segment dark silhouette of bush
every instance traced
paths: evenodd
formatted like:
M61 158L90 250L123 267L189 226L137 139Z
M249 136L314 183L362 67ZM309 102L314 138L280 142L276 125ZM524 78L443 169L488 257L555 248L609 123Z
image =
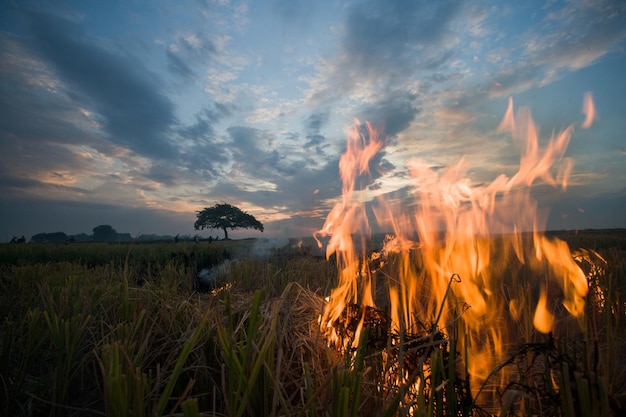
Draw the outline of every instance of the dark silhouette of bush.
M30 240L31 243L60 243L67 242L71 239L63 232L54 232L52 233L39 233L32 236Z

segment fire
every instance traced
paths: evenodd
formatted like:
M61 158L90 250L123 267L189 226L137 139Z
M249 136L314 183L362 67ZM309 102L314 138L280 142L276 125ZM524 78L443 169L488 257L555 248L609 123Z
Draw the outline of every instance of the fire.
M544 287L542 287L537 305L533 322L534 327L539 331L543 333L548 333L552 330L554 316L549 310L547 304L547 297L546 292Z
M540 146L539 133L528 108L520 108L516 113L511 99L498 131L510 134L521 151L519 169L512 177L502 174L489 183L476 185L469 179L467 161L463 158L455 165L442 170L435 169L419 158L409 161L408 168L414 181L410 203L378 196L374 204L366 204L359 181L368 175L372 158L386 145L380 131L366 122L363 131L358 123L353 127L339 164L343 188L341 200L334 206L316 237L328 237L327 256L336 255L338 269L338 284L331 292L319 323L329 341L342 349L353 348L359 339L367 308L380 306L388 311L393 332L413 331L426 322L445 333L456 329L459 352L467 352L465 360L474 388L484 382L490 373L506 356L512 345L538 337L537 333L560 332L582 323L588 286L586 277L575 261L566 243L544 235L546 217L530 194L532 186L539 183L566 189L573 162L564 155L574 129L573 124L557 134L553 133L547 145ZM351 340L345 341L336 326L348 310L354 315L354 305L362 305L361 319ZM380 252L368 253L367 244L371 236L370 223L374 218L380 229L393 231ZM595 116L591 94L586 94L583 108L586 118L581 127L588 128ZM379 273L385 263L393 266L388 271ZM373 214L368 217L368 206Z
M583 107L582 111L585 116L585 120L582 124L581 127L585 129L589 128L595 119L596 115L595 108L593 101L592 95L589 91L584 95Z
M329 332L333 332L332 323L340 317L346 306L350 304L359 303L364 306L373 306L374 302L371 289L371 276L368 270L359 271L360 262L353 238L353 233L361 232L361 243L365 244L365 239L370 230L364 205L357 198L355 192L355 184L358 178L364 174L369 173L369 161L383 148L384 144L375 128L370 124L366 122L367 138L359 133L359 126L357 122L352 129L347 142L347 150L341 157L339 163L340 173L342 180L342 200L336 204L329 214L323 228L318 234L330 236L327 246L327 255L336 254L339 271L339 283L331 295L332 302L328 304L323 322ZM339 341L335 334L335 342Z

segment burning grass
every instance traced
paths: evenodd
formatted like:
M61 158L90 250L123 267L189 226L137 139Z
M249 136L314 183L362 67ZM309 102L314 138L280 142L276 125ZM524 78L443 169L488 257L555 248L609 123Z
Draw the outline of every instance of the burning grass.
M445 322L426 321L411 329L392 329L385 309L352 305L346 312L343 332L348 339L355 337L355 321L365 317L366 329L347 350L330 347L318 324L328 295L336 282L337 267L324 259L294 254L236 261L225 279L233 285L214 294L195 294L191 280L199 267L185 264L184 257L171 258L172 251L185 253L193 248L171 245L156 252L168 255L153 258L150 276L136 265L132 253L152 250L142 246L125 246L126 261L119 265L110 262L92 266L84 263L93 249L90 245L45 247L46 252L70 250L79 255L74 261L36 263L4 263L0 269L0 311L3 322L0 337L0 402L3 415L182 415L229 416L484 415L588 415L622 415L625 403L626 369L625 310L626 272L625 235L619 230L606 236L613 246L604 248L596 232L586 241L584 232L576 235L577 245L595 247L598 251L581 251L577 261L585 272L590 285L584 331L552 337L531 331L531 339L510 347L508 356L492 370L484 385L476 386L466 370L474 359L460 348L463 333L454 317ZM393 260L384 266L376 265L379 281L393 273ZM214 244L201 249L220 257L229 249ZM2 245L3 256L19 250L14 246ZM456 315L463 314L465 306L457 304ZM515 326L532 328L532 323L518 322ZM22 250L32 253L36 248L24 245ZM509 380L500 384L503 373Z
M460 404L472 403L472 408L494 414L503 391L511 394L510 384L525 380L524 373L504 365L519 345L533 343L547 336L565 340L577 337L588 340L589 277L577 262L595 265L598 273L604 260L598 253L584 249L573 254L565 241L544 234L546 220L530 190L536 185L567 189L574 160L564 156L576 125L554 132L548 141L542 141L529 109L524 107L514 111L513 100L509 98L509 106L497 131L510 134L520 153L518 171L511 175L502 173L489 181L473 182L465 158L451 166L437 167L418 157L409 160L405 166L412 180L404 198L392 198L390 193L369 193L368 185L375 185L370 169L388 141L381 129L357 121L348 136L346 150L339 161L342 195L330 212L315 239L327 239L326 256L337 256L338 283L328 298L321 317L321 329L330 344L345 354L361 345L361 332L387 333L386 357L401 366L389 376L403 393L398 404L407 404L406 413L429 411L439 415L468 414L468 408L458 406L454 394L459 393ZM561 369L560 398L564 398L563 409L589 411L595 404L608 411L608 397L600 392L604 385L589 375L586 366L577 380L580 404L573 402L567 369ZM380 251L369 255L364 248L373 227L393 231ZM433 347L445 345L451 343L439 360L425 360ZM522 402L521 411L526 414L543 414L544 410L532 402ZM592 284L592 301L601 305L605 292L600 285ZM390 316L382 321L376 307L382 304ZM590 111L582 129L591 127L594 113ZM585 109L593 109L591 93L585 96ZM384 278L382 300L377 296L381 274ZM449 369L442 377L435 385L433 378L439 376L439 368ZM394 353L408 350L417 354L401 357ZM444 399L440 391L447 385L452 385ZM457 372L458 363L463 363L464 372ZM546 365L548 375L558 373ZM416 404L410 396L419 392ZM430 393L428 399L422 394L426 388ZM543 383L550 389L556 384Z

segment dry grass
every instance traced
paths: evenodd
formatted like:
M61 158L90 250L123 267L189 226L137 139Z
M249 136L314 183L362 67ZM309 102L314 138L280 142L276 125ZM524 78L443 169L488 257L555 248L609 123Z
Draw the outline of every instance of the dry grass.
M246 259L232 263L229 273L221 279L229 286L210 294L194 293L192 278L199 270L231 255L233 242L221 245L111 246L111 257L107 262L105 246L73 245L58 246L4 245L0 248L0 319L0 413L4 415L184 415L227 416L482 415L486 409L465 400L449 381L463 377L462 352L457 355L454 335L411 359L413 372L406 372L404 353L389 354L391 346L368 346L365 339L356 350L343 354L329 347L319 331L318 321L324 301L336 279L336 267L323 259L285 251L259 259ZM611 247L603 247L602 238L594 234L589 246L606 260L605 266L593 256L580 264L590 278L591 292L586 332L569 339L548 339L518 346L505 366L523 377L499 392L500 404L495 404L502 415L582 415L587 408L594 415L617 415L625 408L626 364L626 260L620 235L610 234ZM575 235L577 245L585 247L583 236ZM421 379L429 384L415 385Z

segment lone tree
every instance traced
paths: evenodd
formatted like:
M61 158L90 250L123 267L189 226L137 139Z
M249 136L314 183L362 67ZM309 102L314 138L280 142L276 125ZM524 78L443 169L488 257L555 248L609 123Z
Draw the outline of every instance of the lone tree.
M228 229L235 230L233 229L243 228L247 229L251 228L263 232L264 228L263 224L258 221L255 217L245 212L240 209L229 204L216 204L215 206L206 208L197 212L197 219L194 225L195 230L204 229L222 229L225 234L225 239L228 239Z

